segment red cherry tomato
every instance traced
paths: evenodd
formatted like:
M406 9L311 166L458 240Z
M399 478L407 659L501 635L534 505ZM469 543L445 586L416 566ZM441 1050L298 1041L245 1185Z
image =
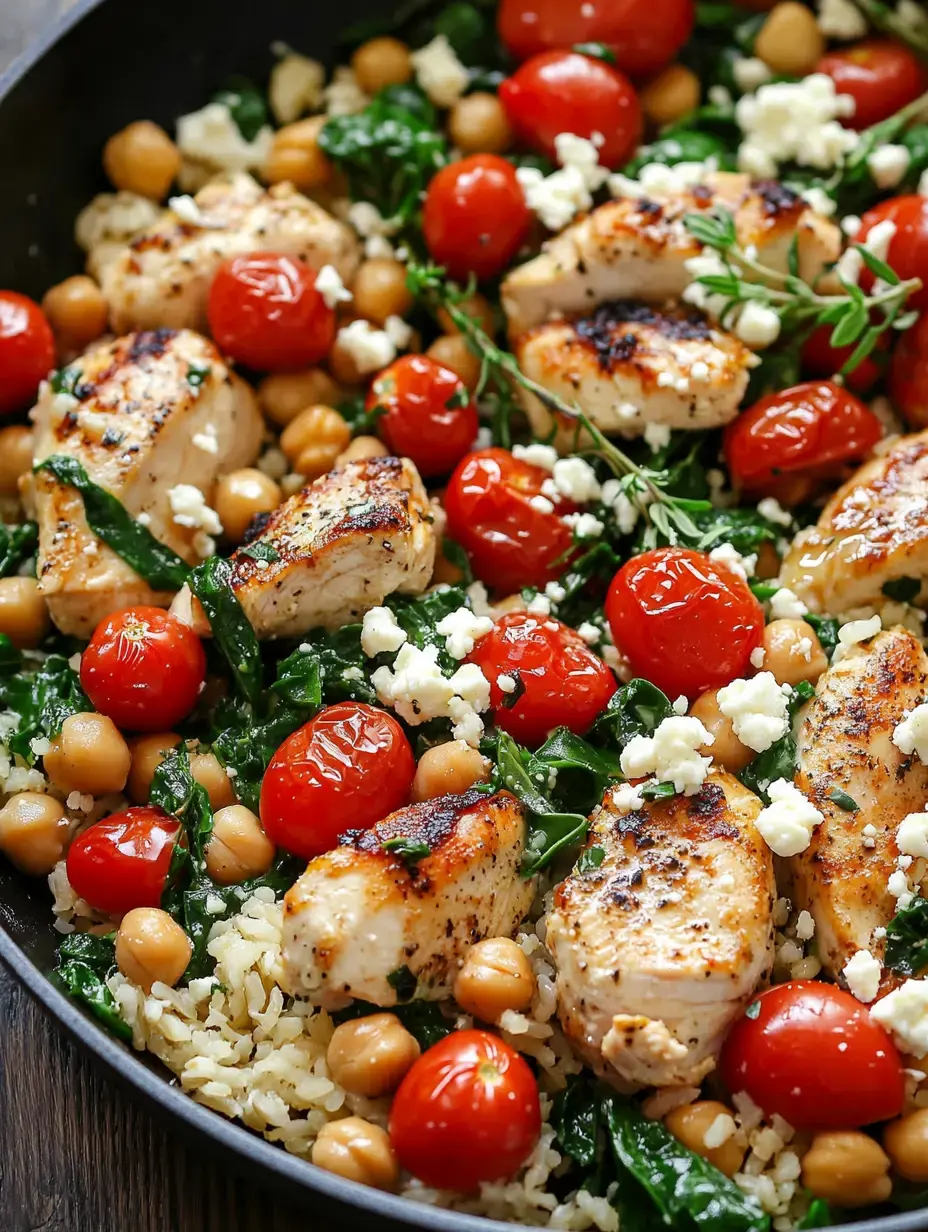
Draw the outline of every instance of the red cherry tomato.
M893 352L889 373L889 392L892 403L900 412L909 426L916 429L928 427L928 315L922 315L912 328L903 333Z
M761 399L729 425L724 434L724 452L731 475L741 487L751 492L775 496L784 492L791 477L803 480L828 477L839 472L849 462L862 460L882 436L882 427L874 413L853 395L832 381L807 382Z
M377 420L378 433L393 453L411 458L422 476L429 478L447 474L468 451L475 439L479 427L476 407L457 374L426 356L408 355L396 360L374 380L366 404L369 411L379 406L387 409Z
M532 216L512 164L494 154L476 154L451 164L437 173L429 183L423 211L423 232L429 252L435 261L446 267L451 276L464 282L471 274L480 279L490 278L504 269L520 249L532 224Z
M888 1033L869 1017L868 1008L847 992L819 981L795 981L776 986L760 994L754 1004L760 1007L756 1017L743 1016L730 1031L720 1058L720 1075L733 1094L745 1090L766 1115L779 1114L798 1130L848 1130L897 1116L902 1111L905 1084L902 1061Z
M854 242L862 244L874 227L882 221L891 221L896 227L896 232L889 242L886 260L902 280L920 278L924 286L908 298L908 307L918 309L928 308L928 198L917 195L907 195L886 200L863 214L860 228ZM861 275L860 284L867 291L873 286L873 275L866 268Z
M870 39L848 47L828 52L819 62L815 71L832 77L838 94L853 96L856 102L856 109L846 122L848 127L861 130L886 119L928 90L928 73L916 56L903 45L888 39Z
M237 361L253 369L270 372L297 370L319 362L327 356L335 337L336 315L315 286L317 272L299 258L269 253L257 253L232 258L219 267L210 289L208 311L210 330L219 347Z
M346 702L328 706L284 741L274 754L263 780L260 801L260 816L269 839L291 852L310 858L332 849L345 831L366 829L408 802L416 765L412 751L400 724L386 712L362 703Z
M41 308L26 296L10 291L0 291L0 414L9 414L34 405L39 384L55 365L55 345L52 330Z
M193 709L205 678L206 660L201 641L188 626L160 608L140 606L119 611L100 622L81 658L81 684L97 711L109 716L118 727L135 731L159 731L171 728Z
M555 137L566 132L590 139L597 133L604 140L599 148L600 163L615 168L627 162L640 142L642 131L642 113L635 89L623 73L602 61L572 51L551 51L536 55L500 84L498 94L514 131L523 142L552 158L556 157Z
M546 498L553 507L550 512L531 503L542 494L542 484L551 477L546 470L516 458L505 449L491 448L465 456L450 478L444 497L449 536L464 548L478 577L489 586L511 592L525 586L542 587L559 576L573 541L571 532L562 515L575 511L576 505L555 496Z
M830 378L839 373L854 351L856 343L836 348L831 345L830 340L834 326L824 325L815 328L802 346L801 357L803 371L810 376L820 378ZM883 370L878 360L881 355L884 359L888 346L888 336L883 333L874 352L855 367L844 379L848 387L858 394L865 394L875 385Z
M467 1193L483 1182L510 1178L533 1150L541 1130L541 1116L537 1085L529 1067L518 1053L497 1036L482 1030L456 1031L428 1049L409 1069L394 1097L390 1113L389 1134L401 1166L428 1185Z
M119 915L138 907L155 907L160 905L181 825L176 819L158 808L142 805L111 815L93 824L74 839L67 853L66 868L69 881L74 890L97 910L108 914Z
M550 730L562 724L577 735L584 735L618 687L613 673L570 627L549 618L538 617L524 611L509 613L496 622L492 631L479 640L469 660L479 666L490 683L490 698L496 725L521 742L530 745L541 745ZM498 683L500 676L510 677L517 687L505 694Z
M650 551L629 560L613 578L604 607L614 641L629 661L633 674L648 679L672 698L683 694L692 699L708 689L721 687L750 673L750 653L761 644L764 626L763 610L745 581L724 564L711 561L706 553L668 546Z

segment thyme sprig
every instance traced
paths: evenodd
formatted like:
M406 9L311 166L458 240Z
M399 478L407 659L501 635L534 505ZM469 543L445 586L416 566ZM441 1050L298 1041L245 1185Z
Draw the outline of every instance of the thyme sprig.
M891 35L923 57L928 57L928 15L924 15L921 21L910 21L899 16L897 9L881 0L852 0L858 9L874 27L883 32Z

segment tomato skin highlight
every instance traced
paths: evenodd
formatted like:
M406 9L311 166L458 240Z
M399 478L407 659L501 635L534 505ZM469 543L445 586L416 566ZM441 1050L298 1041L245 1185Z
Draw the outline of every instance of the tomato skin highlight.
M98 911L119 916L136 907L159 907L169 872L175 845L182 828L180 822L159 808L140 805L104 818L90 826L73 840L66 856L66 870L71 886Z
M479 426L477 410L458 375L425 355L406 355L395 361L374 380L366 404L368 412L379 406L387 409L377 420L377 433L392 452L411 458L422 476L429 478L448 474L469 450L476 437ZM448 406L449 401L464 395L467 399L463 406Z
M482 1030L456 1031L424 1052L408 1071L394 1097L389 1122L390 1139L401 1165L427 1185L468 1193L483 1182L510 1178L529 1155L540 1135L541 1115L537 1085L528 1065L518 1053L497 1036Z
M643 130L642 112L634 87L623 73L602 61L572 51L551 51L536 55L500 84L498 95L514 131L523 143L556 160L555 138L564 131L589 139L596 133L604 139L599 147L599 161L605 166L616 168L627 162L640 142Z
M478 578L490 587L510 593L528 585L542 587L559 576L566 566L562 558L571 551L573 540L571 529L562 521L563 515L576 510L574 503L561 499L549 498L554 510L548 513L531 505L532 498L541 495L542 483L551 476L545 470L514 457L508 450L494 447L468 454L453 472L446 489L445 502L449 536L464 548Z
M632 558L615 574L607 595L605 610L615 644L628 659L633 675L644 677L662 689L672 699L684 693L691 701L703 692L751 674L750 653L761 644L764 626L764 612L745 581L720 562L711 561L706 553L665 546Z
M194 707L206 674L206 660L201 641L189 627L162 609L148 606L138 606L115 613L101 621L81 657L80 675L81 684L97 711L108 716L120 728L132 731L157 731L169 729L186 716Z
M928 90L928 73L914 53L903 45L890 39L875 38L862 41L851 46L828 52L818 63L814 72L826 74L834 80L837 94L853 96L857 104L853 115L846 119L845 125L859 131L887 119Z
M340 835L348 831L367 829L408 802L416 766L412 750L398 721L385 711L362 703L345 702L326 707L282 743L273 756L263 779L259 811L266 834L274 843L295 854L310 858L337 847Z
M791 981L761 992L754 1002L760 1007L756 1018L744 1017L736 1022L724 1043L719 1064L720 1076L733 1094L745 1090L768 1117L777 1113L798 1130L817 1131L851 1129L896 1117L902 1111L905 1089L903 1063L889 1034L871 1019L866 1006L844 990L822 981Z
M527 237L533 218L512 164L494 154L475 154L451 164L439 171L429 183L423 210L423 232L429 253L436 262L445 266L452 277L465 282L471 274L482 280L501 272L513 259Z
M912 328L902 334L894 350L889 371L889 392L892 403L900 412L908 425L914 429L928 428L928 316L923 315Z
M885 259L903 281L919 277L924 285L908 297L907 307L920 310L928 308L928 198L911 194L888 199L863 214L860 229L855 237L855 243L862 244L874 227L882 221L892 221L897 228L889 243ZM873 274L864 268L860 280L861 288L868 292L873 286Z
M12 291L0 291L0 415L6 415L32 406L36 400L39 385L54 367L56 354L53 332L40 306L28 297Z
M299 258L274 253L255 253L231 258L220 266L211 285L208 303L208 316L211 333L219 347L235 360L255 370L274 372L297 370L319 362L326 357L334 341L336 329L336 314L327 304L315 285L318 272Z
M538 617L526 612L512 612L502 617L476 645L468 661L476 663L490 682L490 699L496 725L522 743L535 746L542 743L551 729L562 725L578 735L584 735L617 689L616 679L608 667L570 627L550 618ZM504 693L497 682L501 675L513 677L525 689L513 705L507 709L506 703L513 695Z

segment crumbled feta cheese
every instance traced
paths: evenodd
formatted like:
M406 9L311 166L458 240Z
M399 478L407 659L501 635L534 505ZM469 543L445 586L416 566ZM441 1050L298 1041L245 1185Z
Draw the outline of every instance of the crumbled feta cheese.
M368 320L356 319L338 331L337 340L342 347L352 358L360 374L364 375L383 369L396 358L396 348L388 333L373 326Z
M405 350L410 344L414 335L414 329L399 316L392 314L385 319L384 329L397 351Z
M775 310L755 301L749 301L741 310L735 326L735 332L739 339L751 348L763 348L771 345L779 336L781 328L780 318Z
M184 157L213 171L231 173L261 169L267 160L273 139L273 129L264 125L250 142L244 139L227 104L212 102L195 112L178 117L176 128L177 146Z
M617 479L609 479L602 485L601 494L601 499L606 506L612 509L616 519L617 526L621 534L630 534L634 529L640 514L640 510L629 498L624 491L621 481Z
M843 41L851 41L862 38L868 33L868 23L863 14L851 0L818 0L818 10L817 23L820 30L827 38Z
M549 616L551 613L551 601L546 595L539 593L534 596L529 602L526 609L529 613L534 615Z
M615 788L612 794L612 802L616 809L622 814L636 811L644 806L644 800L639 787L626 783Z
M151 515L145 511L139 513L136 520L139 524L145 527L149 527L151 523Z
M325 68L320 62L287 50L271 71L268 90L268 98L271 110L278 124L285 125L293 122L306 112L320 110L324 102Z
M489 708L489 683L477 664L462 664L451 677L445 677L437 661L438 647L433 645L420 649L408 641L400 650L392 666L379 667L370 678L381 702L391 706L411 725L416 726L438 717L451 718L453 737L474 745L479 742L483 727L478 715Z
M712 758L700 755L698 750L714 743L714 738L699 720L691 716L674 715L663 720L651 736L635 735L621 753L621 769L628 778L638 778L653 774L661 781L672 781L676 791L689 795L695 794L704 783Z
M574 456L557 460L553 468L553 481L558 492L569 500L582 504L595 500L600 496L601 489L594 470L584 459Z
M862 219L856 215L846 215L841 221L840 225L842 231L848 238L853 239L860 230L862 225Z
M778 779L771 783L766 791L772 803L762 810L756 821L756 828L772 851L783 858L796 855L808 848L814 828L824 820L823 815L790 780Z
M207 216L203 214L196 200L188 194L170 197L167 205L181 221L189 225L207 229L216 226Z
M758 646L751 651L750 660L751 665L757 669L762 668L766 658L766 649L762 646Z
M867 950L858 950L845 964L843 972L849 991L859 1000L865 1003L872 1002L878 994L882 970L880 962Z
M888 143L877 148L867 157L867 166L876 185L882 189L890 189L899 185L909 168L911 157L906 146Z
M589 645L594 645L602 640L602 630L591 622L585 620L577 628L577 632L581 639Z
M629 199L673 197L703 182L708 174L717 170L717 160L710 158L704 162L696 161L684 161L671 166L660 163L649 163L641 167L636 178L630 178L618 172L607 179L611 196Z
M354 71L348 66L343 65L336 68L331 81L322 91L326 114L330 116L342 116L356 114L364 110L370 101L368 95L361 89Z
M361 646L366 656L373 657L381 653L398 651L407 639L407 634L399 625L392 610L383 606L377 606L366 612L362 620Z
M810 912L806 910L802 910L799 914L796 925L796 933L798 940L807 941L813 937L815 930L815 922Z
M741 555L731 543L723 543L712 549L709 553L710 560L724 564L745 581L754 574L757 560L757 554Z
M689 708L688 698L684 695L681 695L676 698L672 704L672 709L676 715L685 715Z
M557 451L551 446L534 442L527 445L514 444L511 453L515 458L525 461L530 464L551 472L558 460Z
M838 644L831 661L836 664L846 657L854 646L867 641L880 632L882 624L880 615L875 615L868 619L855 620L846 623L839 628L838 635Z
M732 62L732 74L738 89L745 93L752 93L771 80L772 72L763 60L756 57L745 57L739 56Z
M890 244L896 234L897 228L895 223L889 219L885 219L874 226L867 235L864 245L866 249L880 260L886 261Z
M770 599L770 614L773 619L800 619L808 613L808 608L789 587L780 587Z
M563 602L567 595L566 588L556 581L553 581L546 584L545 589L545 595L555 603Z
M546 178L538 168L525 167L517 169L517 177L525 194L527 204L549 230L559 230L571 222L578 212L589 210L593 203L593 195L609 177L609 170L600 166L597 147L593 142L569 133L561 133L555 137L556 156L561 167Z
M837 201L827 192L819 186L813 186L803 189L800 195L815 212L825 217L831 217L837 210Z
M339 273L333 265L327 263L319 271L315 280L315 288L321 295L328 309L336 309L340 303L346 303L351 301L353 297L351 292L346 288Z
M668 445L671 438L671 429L667 424L653 423L646 424L643 435L645 441L650 448L652 452L656 452Z
M788 697L770 671L762 671L752 678L735 680L718 690L717 697L720 712L730 719L736 736L744 745L758 753L764 752L785 735L789 726Z
M812 658L813 644L811 638L807 637L800 637L790 648L789 653L791 657L802 658L809 664Z
M447 37L441 33L419 50L412 53L411 59L418 84L433 104L443 108L451 108L464 93L469 83L468 70L459 59Z
M436 625L436 631L446 639L446 650L451 657L458 660L463 659L473 651L476 641L481 637L490 632L493 627L493 622L489 617L476 615L469 607L461 607L443 617Z
M928 857L928 812L908 814L901 822L896 833L896 843L900 853L914 857Z
M757 508L759 514L770 522L787 527L791 527L793 520L792 515L782 508L777 500L772 497L766 497L759 502Z
M736 105L736 119L744 135L738 154L739 168L758 178L776 177L780 164L789 162L825 170L835 168L858 143L859 135L839 122L854 114L856 103L851 96L837 94L834 80L824 73L814 73L796 82L779 82L760 85L755 94L742 97Z
M869 1010L870 1017L886 1028L894 1035L897 1045L904 1051L917 1057L921 1057L928 1053L928 980L907 979L903 984L878 1002Z
M507 674L502 674L497 677L496 684L502 692L507 695L515 692L517 686L517 682L515 678Z
M543 514L550 514L554 512L554 505L548 497L540 494L535 494L529 499L528 504L537 511Z
M572 513L564 516L563 521L572 528L577 539L589 539L601 536L605 528L603 522L590 513Z
M209 507L202 492L197 487L187 484L180 484L168 490L168 498L174 522L179 525L204 531L209 535L220 535L223 529L220 519L214 510Z
M212 423L205 425L203 432L194 434L192 441L194 447L204 452L212 454L218 454L219 446L216 426Z
M710 1150L717 1149L734 1136L737 1131L737 1126L733 1117L728 1113L721 1113L716 1116L703 1135L704 1146Z

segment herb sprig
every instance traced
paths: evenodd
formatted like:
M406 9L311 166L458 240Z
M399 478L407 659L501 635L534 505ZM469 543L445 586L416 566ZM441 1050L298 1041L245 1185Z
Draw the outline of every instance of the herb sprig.
M853 0L854 4L873 26L904 44L921 56L928 57L928 14L924 15L923 20L917 23L900 17L893 6L880 0Z

